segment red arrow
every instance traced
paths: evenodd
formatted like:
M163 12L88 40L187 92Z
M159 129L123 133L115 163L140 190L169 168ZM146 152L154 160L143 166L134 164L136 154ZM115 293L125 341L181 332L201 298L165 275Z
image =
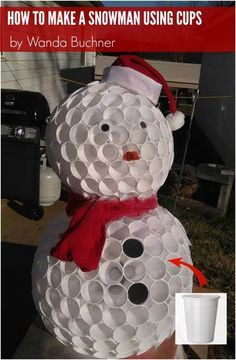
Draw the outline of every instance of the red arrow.
M189 268L193 271L199 282L201 288L202 287L205 285L208 285L208 281L207 280L200 270L199 270L192 265L188 263L182 261L182 257L178 258L176 258L168 260L170 262L179 267L182 265L183 265Z

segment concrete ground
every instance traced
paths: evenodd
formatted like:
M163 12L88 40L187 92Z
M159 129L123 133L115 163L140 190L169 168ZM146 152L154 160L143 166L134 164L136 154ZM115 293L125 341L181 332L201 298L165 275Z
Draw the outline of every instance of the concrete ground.
M41 235L44 230L49 223L60 213L64 211L66 203L62 201L58 201L51 206L42 208L44 209L44 215L39 221L30 220L20 215L7 206L7 200L3 199L1 204L2 212L2 241L17 244L29 245L33 245L37 246L40 240Z

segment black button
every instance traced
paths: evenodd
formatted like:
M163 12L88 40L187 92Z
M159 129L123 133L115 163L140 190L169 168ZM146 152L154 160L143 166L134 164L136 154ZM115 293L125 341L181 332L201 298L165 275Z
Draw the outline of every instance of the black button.
M141 128L145 129L147 127L146 123L142 121L141 123L140 121L140 124Z
M127 239L123 245L123 250L126 255L132 258L136 258L142 255L143 251L143 247L142 243L139 240L135 239Z
M136 283L136 284L131 285L128 291L128 297L130 301L134 304L140 304L144 303L147 300L148 296L148 290L146 286L144 284L140 283Z
M110 128L108 124L104 124L101 126L101 130L105 132L109 131Z

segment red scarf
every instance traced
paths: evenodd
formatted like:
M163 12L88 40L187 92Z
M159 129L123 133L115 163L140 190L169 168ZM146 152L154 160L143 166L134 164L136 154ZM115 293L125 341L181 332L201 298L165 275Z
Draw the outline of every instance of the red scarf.
M149 198L141 200L137 198L134 198L126 200L115 199L109 200L101 200L97 196L80 204L81 197L72 193L70 196L66 211L67 214L72 217L68 228L62 236L60 241L51 251L51 255L63 261L74 261L83 272L94 270L98 267L100 259L106 238L106 225L112 221L116 220L125 216L129 216L131 217L138 216L156 207L158 203L155 195Z

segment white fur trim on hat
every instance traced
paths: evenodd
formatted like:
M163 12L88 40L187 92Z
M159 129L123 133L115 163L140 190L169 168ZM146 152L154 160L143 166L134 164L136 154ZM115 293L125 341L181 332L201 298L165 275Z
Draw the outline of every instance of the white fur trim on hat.
M106 68L104 71L102 80L112 84L120 85L120 86L139 94L142 95L152 102L156 106L163 86L151 78L133 69L128 67L116 66L111 66L110 68Z
M182 112L178 111L177 110L174 114L172 113L168 114L166 117L166 119L168 122L172 131L173 131L177 130L183 126L185 122L184 120L185 116Z

